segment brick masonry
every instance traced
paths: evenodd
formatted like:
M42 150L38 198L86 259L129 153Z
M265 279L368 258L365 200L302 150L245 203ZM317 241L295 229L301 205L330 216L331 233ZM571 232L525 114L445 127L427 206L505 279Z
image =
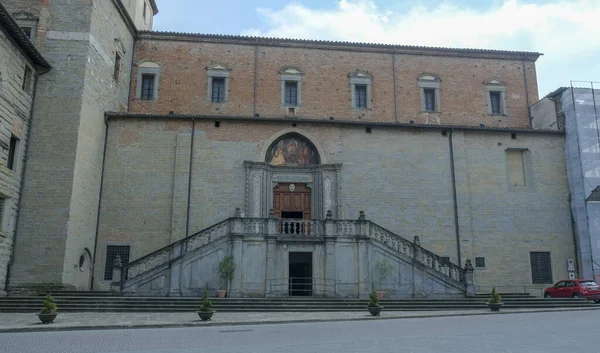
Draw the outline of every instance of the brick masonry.
M530 103L537 101L537 85L534 59L525 60L515 54L502 56L477 54L473 58L464 53L448 56L434 52L417 55L408 53L394 54L387 49L367 51L328 48L324 45L314 48L293 42L277 41L271 46L255 46L251 40L239 41L188 36L169 36L166 40L159 34L144 34L136 43L135 63L150 61L158 64L161 69L158 99L150 101L137 100L135 94L137 75L134 69L131 99L131 112L195 114L253 116L256 102L256 112L264 117L281 117L288 113L287 108L281 105L279 70L286 66L296 67L304 73L301 85L302 102L295 116L328 120L331 115L337 119L362 121L415 123L525 127L529 126L523 67L527 73L527 84ZM208 79L207 68L216 63L230 68L229 102L212 104L207 98ZM371 110L352 110L351 88L348 75L358 70L366 72L373 76ZM421 112L421 98L417 78L424 73L433 73L440 77L440 113ZM506 116L492 116L488 114L487 101L484 81L495 78L506 83ZM394 76L396 83L396 98L394 98ZM255 80L257 85L255 102L254 93Z

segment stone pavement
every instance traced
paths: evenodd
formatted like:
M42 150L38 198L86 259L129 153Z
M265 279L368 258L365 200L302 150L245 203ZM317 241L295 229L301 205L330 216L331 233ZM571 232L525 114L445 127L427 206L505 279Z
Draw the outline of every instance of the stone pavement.
M257 313L253 312L243 313L215 313L211 322L202 322L195 312L185 313L116 313L112 312L102 313L97 312L79 313L60 313L53 324L41 324L35 313L0 313L0 333L13 332L86 330L109 329L181 327L268 324L308 322L348 321L367 320L377 320L476 315L492 315L518 313L552 312L565 311L600 310L600 305L596 308L518 309L503 309L498 313L493 313L487 309L444 311L396 311L384 312L378 317L371 316L367 311L361 312L274 312Z

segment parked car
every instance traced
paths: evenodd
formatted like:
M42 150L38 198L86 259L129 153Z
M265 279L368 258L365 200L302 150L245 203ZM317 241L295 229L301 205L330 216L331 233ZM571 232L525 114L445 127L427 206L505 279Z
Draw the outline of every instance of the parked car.
M595 301L596 303L600 303L600 287L592 280L576 279L578 280L565 280L557 282L553 287L546 288L544 295L545 298L584 298Z

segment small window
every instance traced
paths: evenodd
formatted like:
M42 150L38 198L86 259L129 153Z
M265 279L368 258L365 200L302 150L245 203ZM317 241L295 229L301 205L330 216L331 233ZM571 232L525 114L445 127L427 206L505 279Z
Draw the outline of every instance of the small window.
M367 107L367 85L355 85L355 100L356 108L359 109L366 109Z
M19 143L19 139L13 135L11 135L11 137L7 162L7 168L11 170L16 170L17 164L15 158L18 154Z
M524 150L507 150L506 153L507 162L508 182L510 186L522 186L526 185L524 166Z
M21 28L25 33L30 40L34 39L32 37L33 30L32 27L21 27Z
M285 105L289 105L296 106L298 101L297 92L298 82L296 81L286 81L285 84Z
M3 233L4 231L4 216L6 204L6 199L4 198L0 198L0 232Z
M427 88L423 90L424 92L425 107L425 111L430 112L435 112L436 110L436 90L432 88Z
M485 262L485 258L483 257L476 257L475 260L475 264L477 268L485 268L486 266Z
M144 0L143 9L143 17L145 21L147 18L147 4Z
M143 74L142 77L142 90L141 99L144 100L152 100L154 99L154 95L155 75L153 74Z
M553 282L552 269L551 265L550 252L531 252L530 254L532 277L532 284L547 284Z
M489 92L490 98L491 110L491 114L496 115L500 115L504 113L503 111L502 104L502 93L499 91L491 91Z
M23 79L22 84L22 89L27 92L29 93L30 89L31 89L31 85L32 71L30 67L26 65L24 69Z
M226 87L225 82L225 78L223 77L213 77L212 80L212 102L218 103L226 101L225 100L225 91Z
M115 61L114 72L113 76L115 81L117 82L119 81L121 66L121 59L122 59L121 55L117 52L115 56Z
M119 255L123 266L127 265L129 263L130 247L129 245L108 245L106 249L106 258L104 276L104 280L113 280L113 264L115 259L117 255Z

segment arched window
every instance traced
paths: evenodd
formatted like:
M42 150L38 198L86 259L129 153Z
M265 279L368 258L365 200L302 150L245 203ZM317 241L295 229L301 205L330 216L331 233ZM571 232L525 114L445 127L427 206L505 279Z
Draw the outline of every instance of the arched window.
M266 162L275 166L303 166L316 165L320 163L320 157L316 148L307 138L295 133L290 134L286 134L271 144L266 154Z

